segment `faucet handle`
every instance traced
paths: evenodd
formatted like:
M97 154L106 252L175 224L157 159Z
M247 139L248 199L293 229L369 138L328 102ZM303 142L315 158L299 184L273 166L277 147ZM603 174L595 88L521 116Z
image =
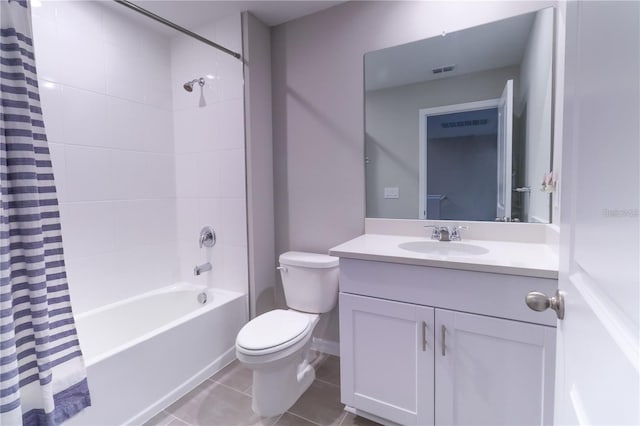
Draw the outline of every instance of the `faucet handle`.
M208 226L204 226L200 231L199 240L199 248L207 247L211 247L215 246L217 240L215 232L212 227Z
M451 240L461 241L461 236L460 231L463 230L468 230L469 228L468 226L464 225L454 225L453 227L452 225L451 236Z
M425 225L424 228L433 228L432 234L431 235L431 239L438 240L440 239L440 233L441 227L436 225Z

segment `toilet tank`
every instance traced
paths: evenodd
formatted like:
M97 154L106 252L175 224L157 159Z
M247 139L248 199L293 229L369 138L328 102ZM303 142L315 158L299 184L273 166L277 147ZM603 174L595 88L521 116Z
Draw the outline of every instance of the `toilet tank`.
M289 308L307 313L324 313L330 311L337 304L338 290L339 258L323 254L300 252L291 251L281 254L279 258L280 268L286 302Z

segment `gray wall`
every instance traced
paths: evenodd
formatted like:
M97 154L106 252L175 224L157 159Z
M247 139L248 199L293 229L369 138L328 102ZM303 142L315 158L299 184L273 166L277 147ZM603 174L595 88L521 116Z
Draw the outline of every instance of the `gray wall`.
M481 24L554 5L554 1L532 1L528 2L348 2L272 28L272 75L276 254L292 249L325 252L334 245L362 234L364 230L365 205L364 166L363 56L366 52L409 42ZM338 337L336 314L318 331L321 337L336 341Z
M520 88L523 98L527 104L526 120L525 151L526 164L525 185L531 187L531 192L524 197L526 217L527 221L549 223L550 205L550 195L539 190L543 175L551 170L552 106L552 92L553 76L552 71L553 49L553 10L546 10L538 13L532 28L529 42L521 66L521 75Z
M513 66L442 79L367 92L365 102L366 121L365 150L370 162L366 167L366 217L417 219L419 208L419 126L418 113L420 109L499 98L508 79L518 80L519 66ZM383 199L383 187L399 187L400 199Z
M247 182L247 211L249 271L250 301L250 313L252 317L272 309L275 303L274 294L276 280L274 264L275 248L274 235L273 168L271 94L271 66L270 29L250 13L242 13L245 69L246 158Z

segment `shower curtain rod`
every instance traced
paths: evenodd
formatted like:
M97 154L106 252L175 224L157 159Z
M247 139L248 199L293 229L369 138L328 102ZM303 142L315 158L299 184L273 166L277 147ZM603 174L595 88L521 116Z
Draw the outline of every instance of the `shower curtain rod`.
M117 3L167 26L172 28L182 33L198 40L203 43L215 48L238 59L242 58L240 54L224 47L191 31L145 9L127 0L113 0Z

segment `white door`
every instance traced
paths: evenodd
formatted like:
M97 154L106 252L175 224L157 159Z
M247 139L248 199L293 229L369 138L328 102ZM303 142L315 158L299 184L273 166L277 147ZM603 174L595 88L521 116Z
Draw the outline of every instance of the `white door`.
M434 309L416 305L341 293L340 298L341 397L342 402L349 406L403 425L433 425L434 417L433 325L434 319Z
M435 387L436 425L551 425L553 414L554 361L555 353L555 329L552 327L440 309L436 309Z
M568 2L562 179L560 273L559 286L566 303L564 320L558 322L556 397L555 424L607 425L640 424L640 353L639 346L640 320L639 227L640 97L640 2Z
M508 80L501 96L498 107L498 130L497 153L497 200L496 217L505 218L511 218L512 166L512 139L513 117L513 80Z

